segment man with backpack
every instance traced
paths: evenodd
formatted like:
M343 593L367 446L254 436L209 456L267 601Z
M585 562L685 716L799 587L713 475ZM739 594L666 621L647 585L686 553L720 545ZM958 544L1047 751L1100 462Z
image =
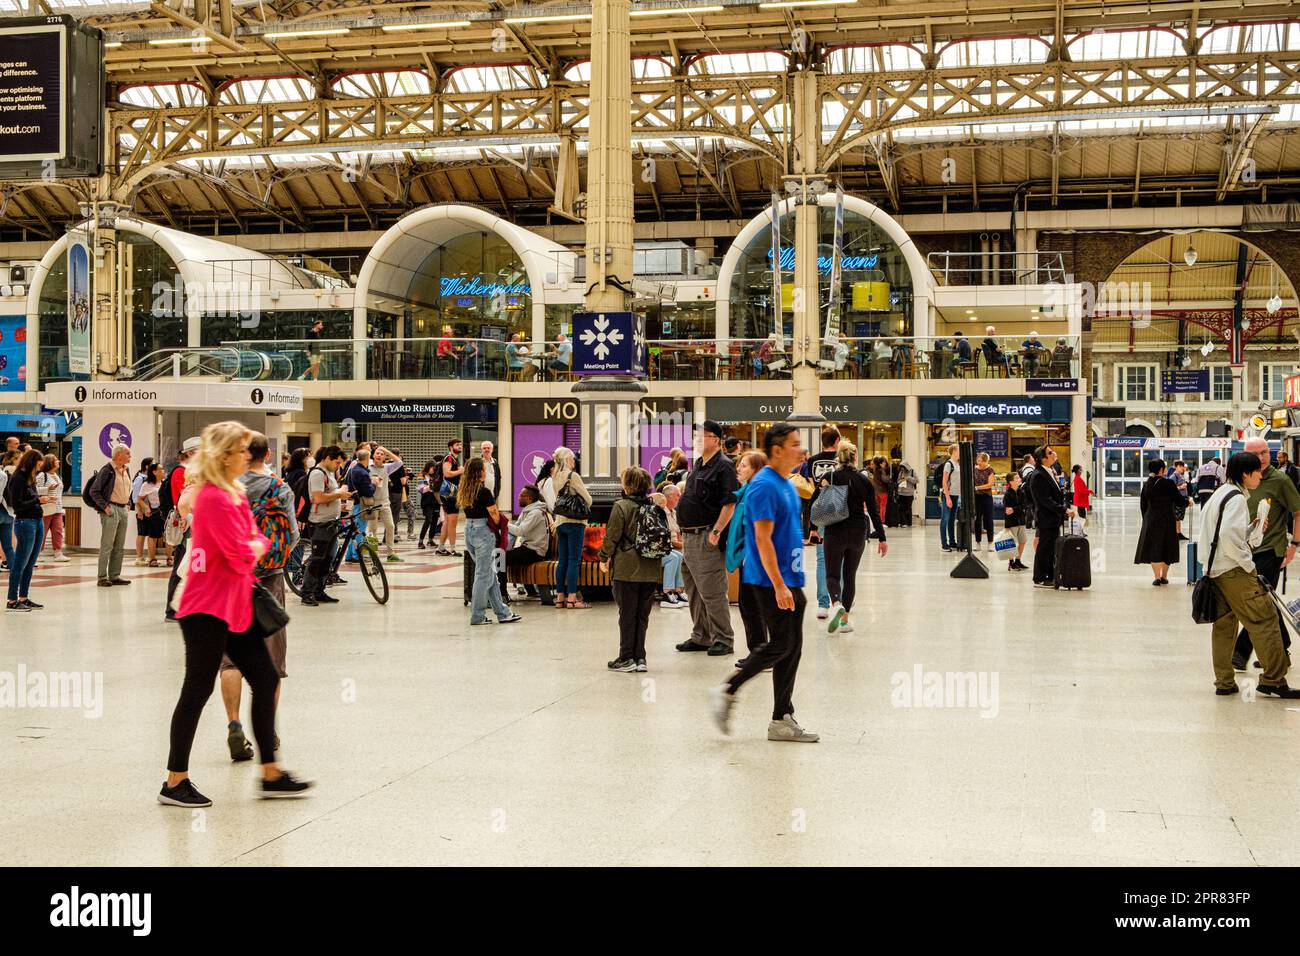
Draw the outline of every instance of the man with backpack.
M266 435L254 432L249 441L250 468L241 478L255 520L260 531L270 542L269 548L258 562L256 570L257 579L283 606L285 597L285 566L299 538L294 495L287 483L274 475L271 469L269 443ZM245 735L239 718L242 674L227 655L223 655L220 671L221 692L228 719L228 745L232 761L244 761L253 758L253 748ZM265 638L270 656L280 678L286 678L287 631L282 629ZM276 691L276 704L279 700L279 684Z
M164 527L164 539L174 547L172 569L168 584L165 621L177 624L173 604L175 592L180 582L178 570L182 565L188 548L189 534L187 522L175 508L184 489L186 465L201 445L199 437L190 437L184 441L178 455L177 464L167 476L159 492L160 510Z

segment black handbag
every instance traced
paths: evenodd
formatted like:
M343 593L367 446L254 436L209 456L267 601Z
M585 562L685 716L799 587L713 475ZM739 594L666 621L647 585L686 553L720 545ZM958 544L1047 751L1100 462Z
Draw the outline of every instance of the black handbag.
M555 515L577 520L586 520L590 514L590 507L582 496L568 490L572 476L572 472L564 484L559 494L557 494L553 511Z
M1205 574L1195 583L1192 595L1192 618L1196 624L1212 624L1221 616L1219 610L1220 605L1218 592L1210 576L1217 548L1224 509L1228 500L1243 493L1239 490L1235 489L1226 494L1221 501L1210 552L1205 568Z
M290 620L288 613L271 592L260 581L254 583L252 594L253 620L250 630L257 636L263 639L285 628Z

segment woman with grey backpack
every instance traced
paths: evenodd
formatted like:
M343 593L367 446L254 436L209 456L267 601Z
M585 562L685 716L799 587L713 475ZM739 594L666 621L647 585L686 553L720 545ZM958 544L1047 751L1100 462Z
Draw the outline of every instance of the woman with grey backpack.
M854 602L857 570L865 548L869 521L874 536L879 540L878 553L883 557L888 551L883 521L878 511L875 490L868 478L857 469L857 447L843 440L837 448L838 467L822 482L813 519L822 528L828 590L832 604L827 630L831 633L853 631L848 617Z
M617 658L607 664L609 670L619 672L645 672L647 668L645 642L654 595L662 580L662 558L672 547L667 518L662 508L650 500L651 478L647 470L631 465L621 475L623 497L613 504L600 554L601 567L610 575L613 594L619 613L620 650Z

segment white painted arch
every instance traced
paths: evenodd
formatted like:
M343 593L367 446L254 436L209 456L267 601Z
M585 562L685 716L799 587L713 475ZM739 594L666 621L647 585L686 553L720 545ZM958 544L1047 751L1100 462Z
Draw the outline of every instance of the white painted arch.
M313 282L306 273L278 259L213 238L195 235L133 218L118 218L115 227L116 231L142 236L157 244L171 259L184 286L188 345L196 348L201 342L201 316L208 310L208 295L224 298L222 304L228 303L231 292L258 294L265 291L310 288ZM53 268L64 257L75 233L85 234L90 223L82 221L55 240L35 268L28 287L26 314L28 334L27 368L35 371L28 385L28 392L39 389L40 298L44 284Z
M520 258L528 278L531 294L533 340L544 340L545 307L548 301L561 302L581 301L580 295L575 301L572 290L579 254L478 207L460 204L439 204L418 209L401 218L381 236L365 259L358 275L354 308L354 337L361 342L366 338L367 311L372 302L383 298L382 292L408 289L417 268L433 249L459 236L475 232L491 232L507 242Z
M844 209L875 224L898 246L910 273L913 290L913 316L914 336L928 336L932 334L933 279L922 255L902 226L881 208L855 195L844 194ZM771 229L772 213L770 205L747 224L735 238L723 259L717 281L718 296L715 331L720 348L730 336L730 298L733 278L743 252L757 235ZM783 218L792 213L795 207L793 198L787 198L778 205L778 215ZM834 207L836 194L828 192L819 197L819 206Z

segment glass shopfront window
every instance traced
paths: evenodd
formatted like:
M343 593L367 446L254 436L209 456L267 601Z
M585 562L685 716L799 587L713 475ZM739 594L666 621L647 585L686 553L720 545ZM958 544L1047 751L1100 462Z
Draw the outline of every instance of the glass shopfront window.
M646 336L649 341L669 341L715 339L715 301L695 301L652 306L644 310L646 321Z
M495 234L475 232L461 235L433 248L415 269L408 288L401 290L387 290L380 294L404 301L402 338L437 338L447 330L455 337L507 341L516 331L531 339L531 288L521 260L509 243Z
M209 347L230 342L300 341L305 339L308 330L319 319L325 324L320 337L325 340L349 340L353 338L353 311L349 309L310 309L306 310L281 310L265 312L250 319L230 314L205 314L202 319L200 341L202 346Z
M913 334L912 315L912 278L898 245L877 225L847 208L844 213L844 235L842 269L842 334L848 337ZM772 309L773 285L770 228L756 234L741 254L730 290L730 334L737 338L763 338L772 332ZM782 251L781 271L783 324L786 336L793 332L794 232L794 213L783 214L780 224ZM823 205L819 211L819 233L820 315L824 317L829 295L835 208Z

